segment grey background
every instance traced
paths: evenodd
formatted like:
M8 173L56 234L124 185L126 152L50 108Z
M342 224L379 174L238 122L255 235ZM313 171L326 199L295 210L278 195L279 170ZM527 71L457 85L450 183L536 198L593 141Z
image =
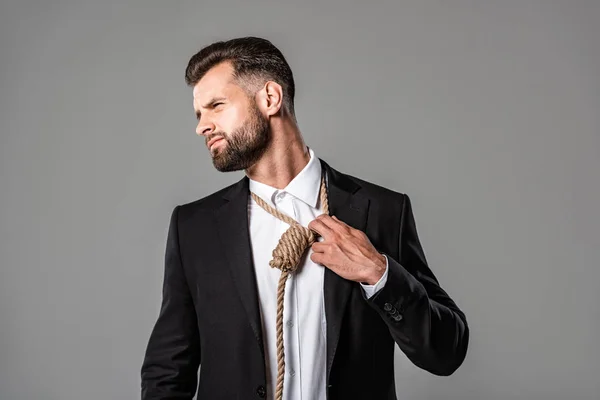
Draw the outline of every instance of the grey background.
M158 314L168 220L173 206L205 196L242 178L243 172L223 174L214 170L203 140L195 135L191 92L182 79L189 56L214 40L249 35L265 36L279 46L293 68L297 85L297 116L307 143L336 169L411 195L419 234L431 267L443 286L465 311L471 327L471 341L465 364L451 377L436 377L414 366L396 349L396 376L399 399L597 399L600 392L600 320L598 286L600 279L600 116L600 9L598 1L354 1L261 1L101 1L3 1L0 10L0 193L0 400L129 399L139 398L139 370L150 331Z

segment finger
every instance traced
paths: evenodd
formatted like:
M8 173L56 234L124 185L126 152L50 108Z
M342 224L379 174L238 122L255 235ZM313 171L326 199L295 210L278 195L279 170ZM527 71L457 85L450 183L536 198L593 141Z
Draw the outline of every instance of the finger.
M314 242L311 247L312 251L315 252L324 253L326 249L327 245L327 244L319 242Z
M339 219L334 215L333 214L332 218L341 225L347 227L347 228L351 228L350 226L343 221Z
M321 259L322 253L317 253L313 252L310 256L311 261L312 261L317 264L321 264Z
M333 231L342 234L347 233L349 228L343 221L341 221L334 216L334 217L325 214L321 214L318 218L318 220L322 221L325 225Z
M317 253L313 252L310 256L310 259L315 263L327 267L326 261L327 255L326 257L325 253Z
M331 236L334 232L331 229L331 228L324 224L322 220L319 218L312 220L308 225L308 228L314 231L320 235L326 240L331 237Z
M339 227L341 227L341 233L348 233L355 237L359 238L363 236L364 232L353 227L347 224L343 221L338 219L335 215L331 217L337 222Z

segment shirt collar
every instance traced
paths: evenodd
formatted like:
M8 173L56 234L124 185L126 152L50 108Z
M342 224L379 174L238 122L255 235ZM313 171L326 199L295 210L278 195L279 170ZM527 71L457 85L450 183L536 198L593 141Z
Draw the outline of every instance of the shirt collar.
M299 172L285 188L280 190L249 178L249 190L265 200L269 200L274 205L274 197L277 193L286 192L301 200L313 208L317 208L317 202L320 192L322 169L321 165L312 148L307 146L310 155L310 159L306 166Z

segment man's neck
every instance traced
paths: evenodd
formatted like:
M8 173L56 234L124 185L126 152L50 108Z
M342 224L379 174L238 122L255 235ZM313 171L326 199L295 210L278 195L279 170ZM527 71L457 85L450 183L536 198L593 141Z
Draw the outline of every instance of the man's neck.
M294 178L308 163L310 159L310 154L308 148L305 144L298 129L294 127L287 127L290 129L281 129L279 132L273 131L273 141L271 145L259 161L249 168L245 170L246 175L251 179L278 189L284 189Z

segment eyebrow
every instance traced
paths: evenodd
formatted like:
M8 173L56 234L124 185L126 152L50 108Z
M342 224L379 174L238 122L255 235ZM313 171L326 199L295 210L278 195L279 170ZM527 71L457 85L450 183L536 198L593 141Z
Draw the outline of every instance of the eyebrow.
M213 106L214 103L225 100L227 99L224 97L215 97L208 101L202 108L208 108L212 106ZM200 111L196 111L195 114L196 114L196 118L199 120L201 116L201 112Z

